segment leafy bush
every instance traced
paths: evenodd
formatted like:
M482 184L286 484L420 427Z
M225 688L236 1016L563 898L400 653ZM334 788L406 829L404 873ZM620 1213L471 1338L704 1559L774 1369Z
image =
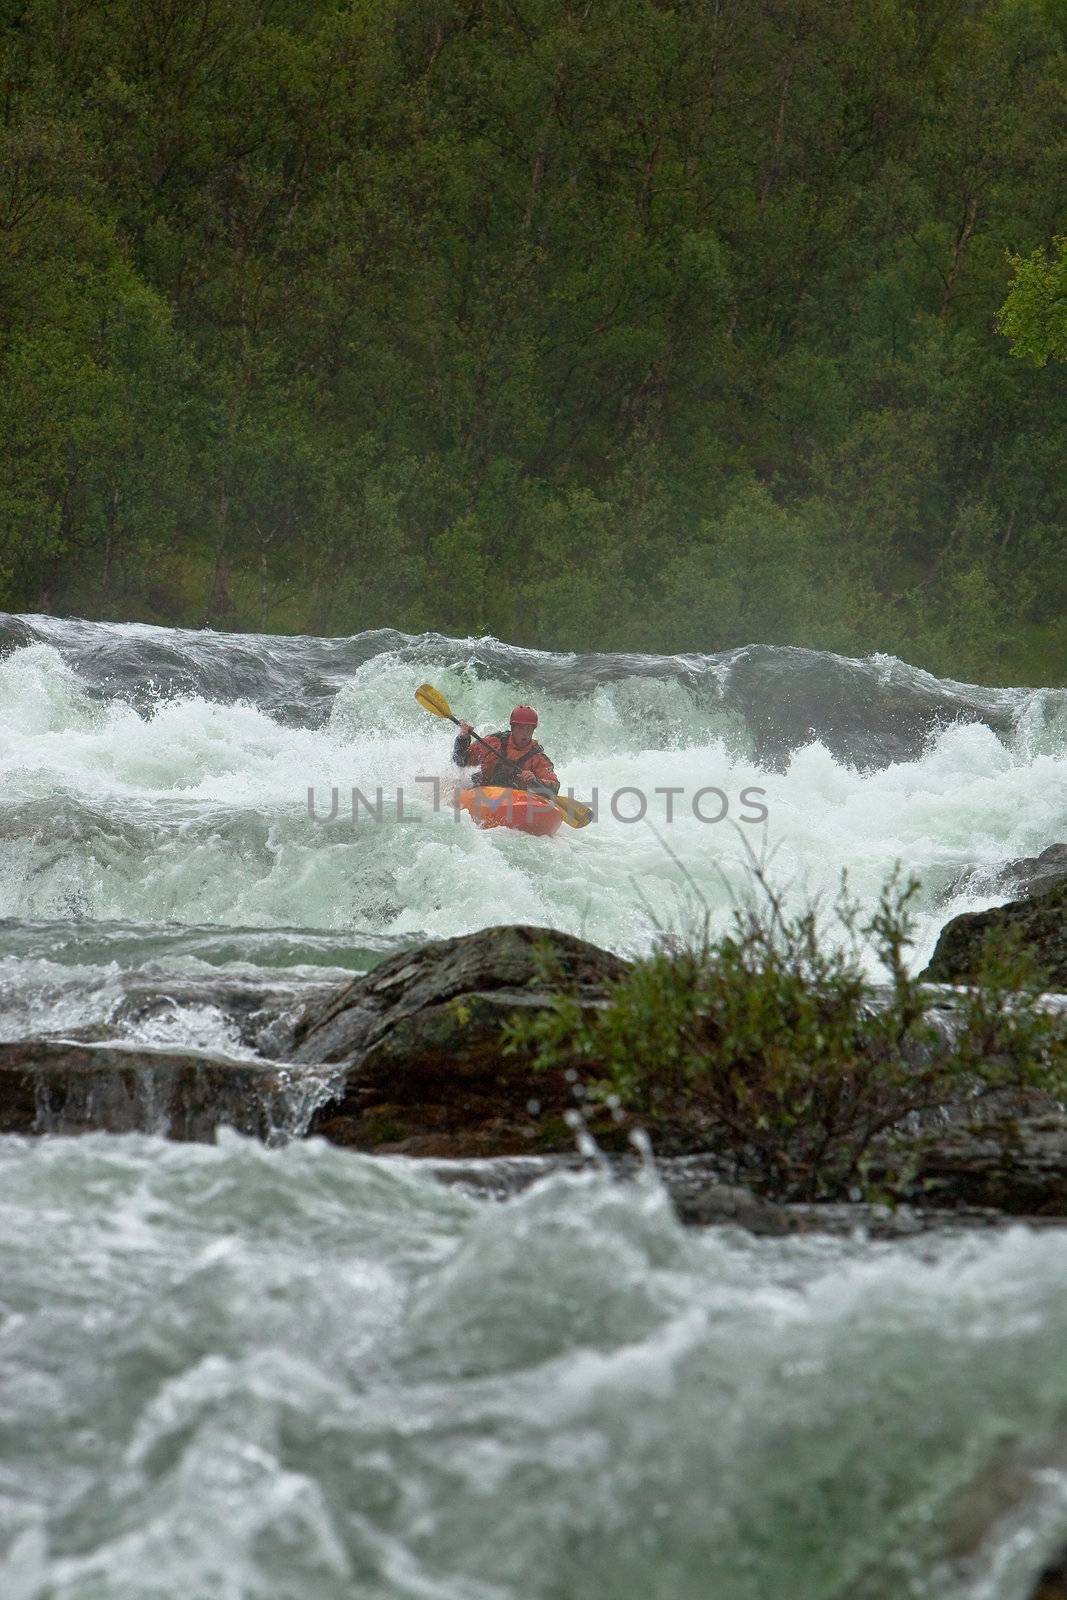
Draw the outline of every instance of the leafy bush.
M818 907L790 915L759 865L753 867L759 899L735 910L730 933L713 941L707 916L694 936L667 939L611 988L607 1004L593 1016L564 991L543 1012L511 1021L506 1049L531 1053L540 1068L580 1067L594 1077L593 1095L617 1097L624 1107L653 1121L681 1112L702 1116L724 1135L748 1179L787 1198L843 1197L866 1184L867 1163L875 1149L893 1170L893 1132L920 1114L1010 1091L1067 1094L1067 1042L1061 1021L1041 1005L1042 977L1021 945L1003 940L987 946L980 982L960 991L954 1017L946 1028L933 1020L930 991L907 971L917 880L888 882L873 916L864 921L843 880L835 910L844 938L830 945L818 934ZM871 943L888 980L882 987L866 978L860 956L864 941Z

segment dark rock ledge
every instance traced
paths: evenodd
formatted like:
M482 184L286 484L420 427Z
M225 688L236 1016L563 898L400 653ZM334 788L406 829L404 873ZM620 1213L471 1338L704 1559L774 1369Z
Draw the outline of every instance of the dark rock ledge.
M222 1125L265 1140L284 1133L305 1131L297 1125L302 1114L306 1125L312 1105L331 1089L336 1074L312 1069L297 1074L286 1066L237 1061L208 1051L156 1049L120 1042L96 1043L50 1038L0 1043L0 1134L75 1134L92 1131L156 1133L179 1141L210 1142Z

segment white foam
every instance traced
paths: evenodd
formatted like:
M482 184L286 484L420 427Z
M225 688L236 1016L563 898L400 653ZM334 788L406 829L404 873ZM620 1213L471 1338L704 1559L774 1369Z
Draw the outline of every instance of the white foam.
M94 701L53 646L36 644L0 660L0 829L0 916L359 929L386 935L448 936L506 920L554 925L624 951L649 944L655 925L673 926L706 903L720 927L746 883L749 849L769 856L791 904L834 895L843 868L862 903L871 904L896 863L923 879L916 960L924 959L947 916L995 897L952 890L963 871L1034 853L1067 833L1067 752L1031 728L1010 747L982 724L945 729L918 759L865 773L848 767L817 741L795 752L782 772L758 767L734 725L683 682L631 677L571 699L541 693L539 735L567 784L585 798L599 792L598 824L545 842L498 830L482 834L445 804L435 814L424 778L449 779L453 726L430 718L413 700L419 670L395 651L366 661L342 686L324 727L294 728L247 704L218 704L190 694L138 710L121 700ZM486 730L503 723L522 685L488 677L457 649L457 663L434 674L457 710ZM701 787L723 791L730 811L717 825L697 820L691 801ZM372 800L381 788L385 822L351 821L352 786ZM764 828L742 820L745 789L761 789L769 817ZM609 803L624 788L641 790L656 829L623 820L641 803L634 795ZM306 812L309 787L322 817L338 790L338 820L313 823ZM681 788L668 824L663 787ZM410 821L396 820L397 786ZM721 805L708 794L705 816Z

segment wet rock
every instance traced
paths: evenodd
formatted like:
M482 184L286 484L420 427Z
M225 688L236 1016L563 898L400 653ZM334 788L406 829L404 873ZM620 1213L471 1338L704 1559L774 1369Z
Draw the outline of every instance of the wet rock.
M724 654L720 671L721 694L725 705L742 710L761 765L780 765L790 752L817 738L839 761L868 770L896 761L917 761L931 738L948 726L962 722L983 723L1005 738L1011 736L1019 712L1010 695L1000 690L946 683L904 663L881 657L861 661L797 647L754 645Z
M909 1238L939 1230L1002 1227L1019 1220L989 1208L965 1207L947 1210L909 1205L891 1206L864 1202L781 1204L762 1197L741 1184L724 1182L716 1160L705 1155L644 1158L599 1153L595 1159L576 1154L466 1161L454 1160L419 1163L439 1181L483 1198L508 1199L551 1174L601 1167L622 1183L647 1177L650 1164L682 1223L689 1226L722 1226L738 1228L757 1236L772 1237L817 1233L885 1239ZM1051 1220L1027 1218L1036 1226Z
M1067 1223L1067 1114L1045 1102L1043 1111L997 1115L990 1107L982 1108L981 1120L967 1120L964 1106L954 1108L935 1130L931 1119L918 1118L872 1145L866 1164L866 1184L887 1198L878 1204L855 1195L851 1200L798 1202L768 1189L765 1177L748 1167L743 1156L715 1129L705 1136L704 1153L658 1163L682 1221L693 1223L733 1222L751 1232L777 1234L816 1231L846 1233L859 1229L879 1237L898 1237L940 1226L992 1226L1022 1219L1033 1225Z
M324 1002L312 1002L295 1026L287 1055L292 1062L344 1065L344 1088L336 1103L317 1112L310 1131L360 1149L454 1158L571 1148L575 1137L564 1116L584 1099L576 1073L534 1071L529 1062L502 1054L502 1027L515 1012L548 1006L562 984L584 1007L603 1004L607 984L627 971L627 963L587 942L553 930L504 925L429 945L392 957ZM625 1141L626 1128L602 1108L593 1117L592 1132L610 1142Z
M1046 974L1049 988L1067 992L1067 878L1060 878L1032 898L1014 901L981 913L967 913L952 919L941 932L931 960L921 977L930 982L963 983L973 981L977 972L985 939L994 930L1013 930L1018 932Z
M999 875L999 881L1004 890L1016 898L1027 898L1044 893L1051 887L1067 878L1067 844L1059 843L1050 846L1035 857L1023 858L1008 864Z
M685 1224L695 1226L732 1226L759 1236L782 1237L790 1234L817 1231L849 1232L861 1224L852 1207L792 1206L778 1203L758 1195L746 1186L700 1179L686 1169L684 1160L676 1164L664 1164L663 1178L678 1217ZM840 1214L831 1219L831 1209Z
M88 1044L51 1039L0 1043L0 1132L21 1134L76 1133L91 1131L156 1133L180 1141L210 1141L222 1125L262 1139L303 1131L315 1104L330 1087L330 1075L242 1063L210 1052L162 1050L114 1043Z
M953 892L977 891L1003 893L1015 899L1029 898L1044 893L1055 884L1067 878L1067 844L1059 843L1052 845L1037 855L1008 862L995 869L971 867L959 877L953 886Z
M1021 1116L975 1126L950 1128L941 1136L917 1141L914 1153L914 1175L902 1188L903 1195L929 1206L954 1209L962 1207L990 1208L1011 1216L1067 1218L1067 1115L1058 1111L1039 1116ZM872 1175L878 1176L878 1163L873 1163Z
M291 1060L348 1061L383 1041L401 1023L449 1004L458 1017L465 997L482 996L502 1004L545 1004L561 985L573 986L581 998L602 999L607 983L624 975L630 964L586 941L552 929L504 925L402 951L354 980L326 1000L309 1004L293 1029ZM472 1042L476 1032L460 1042Z

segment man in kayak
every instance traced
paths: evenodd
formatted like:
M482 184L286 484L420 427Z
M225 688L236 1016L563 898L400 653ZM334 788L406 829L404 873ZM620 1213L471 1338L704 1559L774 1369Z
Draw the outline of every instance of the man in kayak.
M538 721L537 715L529 706L519 705L511 712L510 730L486 735L484 743L472 744L472 724L460 721L461 732L454 741L453 760L460 766L480 766L481 770L477 780L478 785L500 784L506 787L525 789L531 784L540 784L558 793L559 783L551 762L540 745L533 738L533 730ZM515 763L518 770L500 766L501 758Z

